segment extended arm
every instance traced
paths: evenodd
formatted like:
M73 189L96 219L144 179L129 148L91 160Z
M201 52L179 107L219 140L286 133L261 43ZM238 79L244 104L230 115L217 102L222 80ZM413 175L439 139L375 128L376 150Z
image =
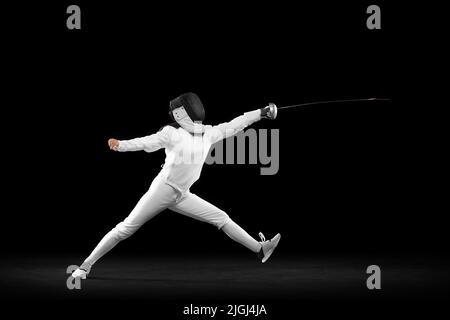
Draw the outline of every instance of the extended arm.
M211 141L212 143L216 143L222 139L225 139L236 134L255 122L263 118L272 119L276 118L276 114L274 115L272 110L270 106L263 108L259 109L249 112L245 113L229 122L224 123L214 126L209 129Z
M245 113L242 115L234 119L229 122L227 122L214 126L210 129L211 135L211 142L214 143L232 136L241 131L253 123L261 119L261 110L260 109Z
M109 139L108 143L111 149L117 151L121 152L134 151L138 151L143 150L147 152L153 152L167 146L170 140L167 130L163 129L157 133L144 137L127 140L123 140Z

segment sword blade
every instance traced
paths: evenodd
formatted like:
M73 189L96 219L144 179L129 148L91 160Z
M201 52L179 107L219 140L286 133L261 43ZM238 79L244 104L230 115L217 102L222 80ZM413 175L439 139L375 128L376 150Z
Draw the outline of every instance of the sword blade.
M389 101L392 99L384 98L364 98L362 99L350 99L338 100L320 101L304 103L279 107L278 106L278 110L299 107L314 105L320 104L341 103L350 102L371 101Z

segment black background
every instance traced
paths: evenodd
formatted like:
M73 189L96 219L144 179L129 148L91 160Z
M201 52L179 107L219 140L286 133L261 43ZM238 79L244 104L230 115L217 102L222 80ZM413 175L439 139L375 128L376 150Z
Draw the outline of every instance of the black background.
M252 235L262 230L267 237L279 232L284 236L276 255L300 256L310 253L365 255L365 254L439 256L445 251L446 229L443 223L443 210L433 210L435 193L431 197L433 168L429 166L425 138L410 128L419 129L416 107L406 101L414 87L405 88L410 82L408 63L402 43L407 34L396 22L398 11L386 3L378 3L382 9L382 30L367 30L365 11L370 2L338 4L319 1L314 5L299 3L226 2L203 4L150 4L77 1L82 11L82 30L67 30L65 8L72 3L36 4L19 9L19 17L10 25L19 36L11 35L7 95L11 95L9 112L3 120L8 133L3 141L4 175L9 188L5 202L12 205L4 220L3 237L4 252L29 254L38 252L73 254L76 263L81 262L103 235L126 216L157 174L164 159L164 153L115 153L107 149L107 138L126 139L151 134L169 121L167 110L169 100L186 91L197 92L206 107L206 123L217 124L272 102L282 105L322 100L377 97L392 98L392 102L339 104L281 111L276 121L261 121L252 127L280 129L280 168L275 176L260 176L258 165L206 165L199 181L192 187L192 191L223 209ZM190 252L202 254L247 254L245 250L212 227L167 211L157 216L132 237L115 249L115 254L134 252L144 255L159 253L174 255Z

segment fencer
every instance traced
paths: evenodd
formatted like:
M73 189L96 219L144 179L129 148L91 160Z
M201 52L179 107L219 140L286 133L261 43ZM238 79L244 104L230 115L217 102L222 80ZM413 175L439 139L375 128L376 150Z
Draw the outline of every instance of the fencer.
M165 126L157 133L145 137L128 140L109 139L108 144L111 150L120 152L139 151L154 152L164 147L166 155L165 162L161 170L151 184L150 188L142 197L126 219L119 223L105 235L79 268L74 271L72 277L85 279L94 264L121 241L131 236L144 224L163 210L167 209L213 225L222 230L231 238L254 252L263 263L267 261L279 243L281 235L277 234L270 240L266 240L263 234L259 233L260 241L256 240L230 218L227 213L189 191L191 186L199 179L202 168L211 147L214 143L233 135L260 119L274 119L276 115L276 107L272 105L246 113L229 122L214 126L202 124L205 118L205 110L201 101L195 93L184 93L170 102L169 109L170 116L175 122Z

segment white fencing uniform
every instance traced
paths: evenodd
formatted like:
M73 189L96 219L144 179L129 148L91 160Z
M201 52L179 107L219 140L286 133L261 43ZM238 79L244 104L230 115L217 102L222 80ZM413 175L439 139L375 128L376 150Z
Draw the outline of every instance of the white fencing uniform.
M204 162L212 145L220 140L231 136L242 130L249 125L261 119L261 110L256 110L244 114L227 123L214 126L195 124L195 131L201 134L191 134L192 129L182 123L182 127L177 128L167 126L157 133L144 137L119 142L118 151L122 152L143 150L150 153L165 147L166 157L164 166L152 183L149 189L142 197L127 218L110 231L100 242L84 263L89 265L93 264L119 242L130 236L146 222L166 208L201 221L209 223L225 231L229 237L257 253L262 246L228 217L228 214L194 194L190 193L189 189L195 181L199 179Z

